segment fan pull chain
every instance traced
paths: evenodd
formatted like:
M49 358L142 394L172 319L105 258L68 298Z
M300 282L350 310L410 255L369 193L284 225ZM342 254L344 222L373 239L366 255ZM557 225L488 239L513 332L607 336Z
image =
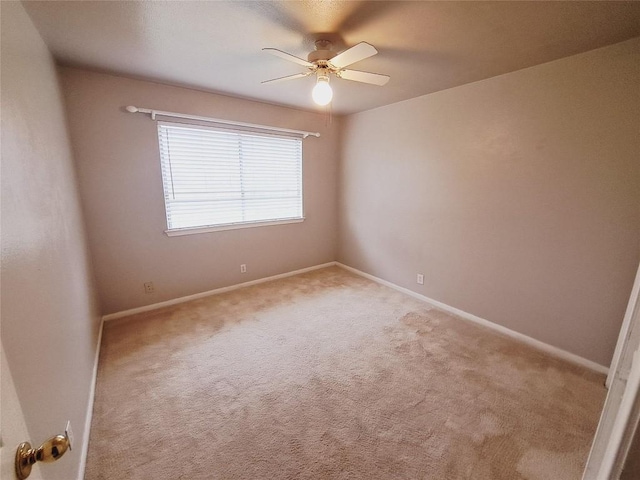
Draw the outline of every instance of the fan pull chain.
M328 127L332 124L332 102L331 102L326 106L325 111L325 126Z

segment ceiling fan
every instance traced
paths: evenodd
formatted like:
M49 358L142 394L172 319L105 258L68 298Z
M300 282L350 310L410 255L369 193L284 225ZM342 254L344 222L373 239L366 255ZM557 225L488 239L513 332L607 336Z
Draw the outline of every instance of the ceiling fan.
M319 105L327 105L333 97L333 92L329 84L330 75L334 75L338 78L381 86L385 85L391 78L387 75L347 69L346 67L357 62L370 57L378 53L375 47L366 42L361 42L350 48L340 53L332 52L332 43L327 40L316 40L315 45L316 49L309 54L306 60L274 48L263 48L263 51L306 67L308 71L264 81L262 83L271 83L310 76L315 73L317 77L316 84L312 92L312 99Z

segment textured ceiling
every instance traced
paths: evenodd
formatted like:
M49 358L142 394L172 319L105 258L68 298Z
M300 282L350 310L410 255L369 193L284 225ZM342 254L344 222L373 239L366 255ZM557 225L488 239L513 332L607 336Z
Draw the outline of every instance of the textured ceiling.
M84 67L305 109L317 109L309 96L314 83L313 77L265 85L260 81L304 71L302 67L262 52L262 47L274 47L305 58L318 38L330 38L338 51L362 41L372 43L380 54L353 65L354 69L389 74L392 80L385 86L379 87L337 79L331 80L334 90L333 113L346 114L369 109L498 75L640 36L640 2L481 2L432 2L376 1L372 2L307 0L303 1L184 1L162 2L120 1L104 2L24 1L24 5L53 54L61 64Z

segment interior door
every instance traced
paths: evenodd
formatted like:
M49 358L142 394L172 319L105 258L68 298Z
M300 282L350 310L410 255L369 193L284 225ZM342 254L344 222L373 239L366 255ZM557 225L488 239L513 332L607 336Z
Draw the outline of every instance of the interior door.
M20 443L26 441L30 438L28 434L22 410L16 392L8 363L1 342L0 343L0 409L1 414L0 429L0 479L12 480L16 478L14 465L16 448ZM37 462L32 468L29 480L43 480Z
M609 390L582 480L617 480L621 473L640 420L640 266L638 271L621 330L607 382Z

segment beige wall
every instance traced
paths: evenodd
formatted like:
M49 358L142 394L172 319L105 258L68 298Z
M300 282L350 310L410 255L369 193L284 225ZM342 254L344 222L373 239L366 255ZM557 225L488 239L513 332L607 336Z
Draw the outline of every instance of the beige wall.
M347 117L344 121L341 178L339 260L346 264L607 366L609 364L640 256L640 135L640 38L620 44ZM415 284L418 272L425 274L425 286Z
M54 464L45 466L42 472L44 478L66 480L78 478L99 324L99 313L94 293L72 158L65 123L64 108L53 61L46 47L19 2L1 2L2 133L1 226L2 240L1 273L1 326L2 344L29 434L28 438L13 436L15 420L4 417L17 411L2 410L3 454L14 455L17 443L27 440L36 445L53 435L63 432L69 419L76 435L76 449ZM3 397L10 394L3 374Z
M193 90L63 67L61 70L89 235L104 313L111 313L335 260L337 235L337 175L339 118L329 125L322 115ZM302 223L226 231L175 237L165 236L166 224L156 125L148 116L128 114L122 110L127 105L283 127L321 132L321 138L308 138L303 145L305 208L306 221ZM143 283L150 281L155 285L155 294L144 294ZM248 273L240 274L239 265L247 264Z

